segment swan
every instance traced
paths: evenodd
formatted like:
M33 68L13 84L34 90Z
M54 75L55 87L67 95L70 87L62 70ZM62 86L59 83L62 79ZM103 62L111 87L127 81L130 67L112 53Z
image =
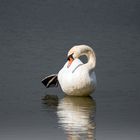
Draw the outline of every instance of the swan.
M96 77L94 69L95 69L96 63L96 58L95 53L92 48L87 45L76 45L69 50L67 57L67 61L63 67L58 73L59 74L53 74L44 78L42 81L43 84L48 88L52 86L58 86L58 82L60 84L61 88L65 94L66 93L67 95L78 96L87 96L91 94L95 90L96 86ZM84 54L87 58L87 63L84 64L79 58L81 56L83 56Z

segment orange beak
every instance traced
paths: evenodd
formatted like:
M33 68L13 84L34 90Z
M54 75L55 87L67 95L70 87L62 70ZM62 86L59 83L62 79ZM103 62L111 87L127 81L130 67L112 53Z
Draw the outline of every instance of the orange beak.
M70 57L68 61L67 69L68 68L69 68L73 61L73 58Z

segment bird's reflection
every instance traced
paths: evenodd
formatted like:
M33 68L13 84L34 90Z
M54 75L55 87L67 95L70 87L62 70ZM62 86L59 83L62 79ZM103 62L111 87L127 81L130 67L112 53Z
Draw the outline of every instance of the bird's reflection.
M45 106L43 107L47 108L45 107L52 109L53 108L57 108L58 104L58 102L59 100L57 95L46 95L42 98L42 102Z
M92 99L92 97L79 97L65 96L64 98L60 99L55 95L47 95L42 98L42 99L44 106L42 107L47 109L48 110L53 109L54 112L54 108L57 113L58 119L58 123L59 125L64 131L67 135L67 140L95 140L95 115L96 105L95 100Z
M73 97L67 96L60 100L57 109L58 121L59 125L63 128L67 135L68 139L69 140L78 140L82 139L87 140L94 140L95 138L95 114L96 104L92 97Z

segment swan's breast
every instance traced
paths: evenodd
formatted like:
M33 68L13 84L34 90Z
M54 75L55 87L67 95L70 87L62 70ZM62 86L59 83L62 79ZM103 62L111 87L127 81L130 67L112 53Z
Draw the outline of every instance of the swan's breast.
M91 74L90 75L88 70L81 61L77 60L79 61L75 61L75 63L71 66L68 68L67 67L67 62L64 66L59 72L58 75L58 79L62 89L64 92L70 95L76 94L80 95L78 94L85 94L92 91L93 89L95 78L94 74L95 73Z

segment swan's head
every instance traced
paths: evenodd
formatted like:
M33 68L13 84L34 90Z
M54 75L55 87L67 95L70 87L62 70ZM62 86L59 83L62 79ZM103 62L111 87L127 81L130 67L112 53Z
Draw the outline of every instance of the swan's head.
M78 58L82 55L86 55L89 59L89 53L93 53L94 55L94 53L91 47L90 47L86 45L79 45L72 47L69 51L67 57L68 62L68 66L66 67L69 67L72 63L74 60L74 59Z

